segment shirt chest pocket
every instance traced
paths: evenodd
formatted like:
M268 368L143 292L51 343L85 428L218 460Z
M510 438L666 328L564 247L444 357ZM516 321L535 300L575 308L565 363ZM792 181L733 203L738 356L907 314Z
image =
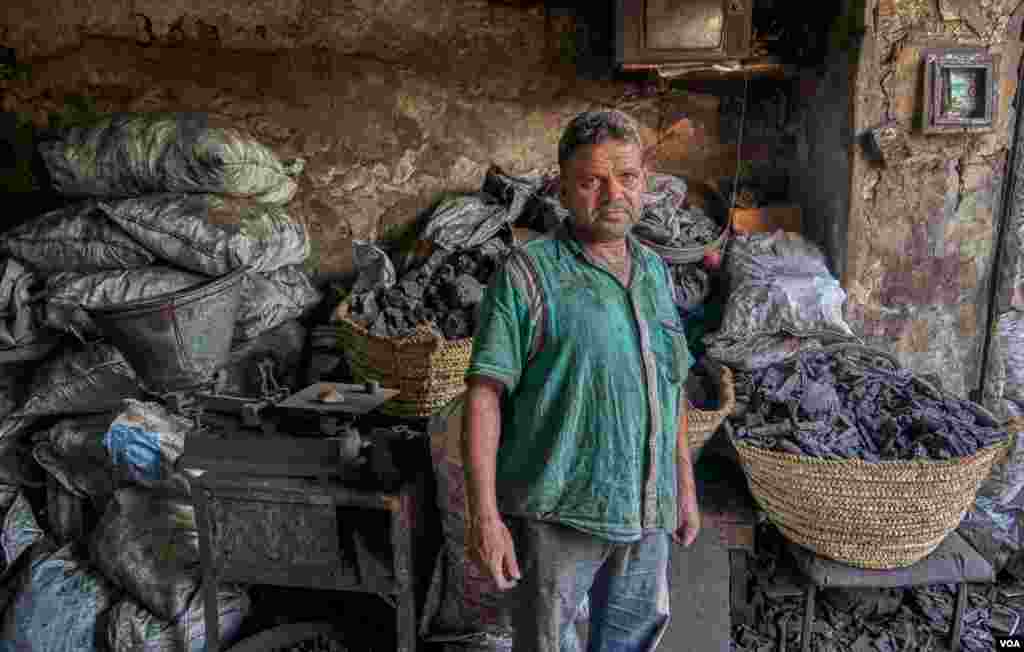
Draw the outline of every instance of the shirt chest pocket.
M669 383L674 385L683 381L686 377L689 367L689 355L685 331L681 324L672 322L668 320L659 320L651 323L651 341L659 376Z

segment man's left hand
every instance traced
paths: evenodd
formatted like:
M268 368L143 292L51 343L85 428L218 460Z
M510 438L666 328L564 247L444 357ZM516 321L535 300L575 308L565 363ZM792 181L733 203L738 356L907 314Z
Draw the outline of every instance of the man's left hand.
M678 511L678 529L671 534L675 543L684 547L688 547L695 541L701 526L699 510L695 494L691 491L680 497Z

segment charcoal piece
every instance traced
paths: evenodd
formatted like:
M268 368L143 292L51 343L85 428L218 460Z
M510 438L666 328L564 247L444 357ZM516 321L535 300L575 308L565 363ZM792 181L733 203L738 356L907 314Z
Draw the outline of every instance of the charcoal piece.
M424 292L424 284L412 279L407 279L399 282L399 288L407 298L417 300L422 299Z
M388 320L383 312L379 312L373 322L371 327L369 329L369 333L374 336L384 338L389 337L389 333Z
M381 293L380 298L381 304L387 308L404 309L408 304L408 297L398 288L390 288Z
M457 255L454 267L457 273L462 274L475 275L478 267L478 263L473 255L469 253L461 253Z
M477 304L482 300L484 292L484 286L475 278L469 274L465 273L460 275L451 283L447 287L447 299L449 304L456 308L461 309L468 308Z
M463 339L469 337L472 333L470 327L470 322L468 315L465 311L451 311L443 318L441 326L442 331L446 339L451 340Z
M440 285L444 285L452 282L457 276L456 268L451 263L442 264L434 276L434 282Z

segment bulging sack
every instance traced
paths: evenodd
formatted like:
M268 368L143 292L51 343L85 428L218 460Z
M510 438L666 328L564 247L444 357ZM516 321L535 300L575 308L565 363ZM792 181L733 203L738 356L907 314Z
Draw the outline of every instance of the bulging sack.
M85 414L111 411L120 408L125 398L138 398L143 394L136 375L119 350L105 342L95 342L60 350L36 369L26 402L14 415L19 416L46 416L64 414Z
M302 169L301 159L284 165L272 151L241 130L218 124L203 113L120 113L106 117L93 125L70 128L60 138L40 143L39 150L57 191L66 196L130 197L163 192L213 193L249 197L265 203L283 204L291 200L298 188L294 178Z
M0 253L16 258L41 273L53 273L65 271L88 273L104 270L133 268L152 264L156 257L109 218L96 200L87 200L46 213L21 224L6 232L0 238Z
M193 426L190 421L179 415L172 413L159 403L126 399L124 409L110 425L103 438L103 444L111 464L121 479L151 489L188 494L188 483L175 469L176 462L183 453L186 439Z
M150 491L132 487L118 490L109 504L93 534L90 544L91 557L106 576L127 591L149 611L162 620L171 621L179 618L188 610L191 598L198 589L200 575L198 537L193 506L190 501L159 495Z
M0 260L0 349L9 349L31 344L39 340L42 333L38 323L37 311L33 309L32 295L39 281L39 277L12 258L5 261Z
M112 608L108 622L107 639L111 652L206 652L206 634L203 591L197 591L191 601L188 611L173 622L163 621L145 609L142 604L129 598L121 601ZM225 585L218 588L217 605L220 640L222 646L232 645L238 637L243 621L249 614L251 603L247 593L240 587Z
M319 303L322 297L318 289L313 285L309 276L300 266L289 266L268 274L249 273L242 278L241 299L235 329L234 341L245 341L253 339L287 321L300 318Z
M47 540L32 548L29 564L18 580L18 589L4 616L2 641L17 642L17 650L28 652L78 652L95 649L98 621L117 597L117 590L86 562L75 557L73 543L54 551L55 544Z
M303 264L310 255L311 246L305 226L292 218L285 208L212 195L161 194L114 201L105 201L100 203L112 220L159 258L187 270L213 277L222 276L242 267L249 267L252 271L267 273L285 266Z

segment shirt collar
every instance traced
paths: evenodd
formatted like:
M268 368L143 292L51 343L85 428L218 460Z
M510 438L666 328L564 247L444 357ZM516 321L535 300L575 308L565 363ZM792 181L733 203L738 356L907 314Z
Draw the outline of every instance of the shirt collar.
M588 259L582 245L575 236L571 218L567 217L555 228L554 237L561 242L575 255L586 260ZM638 241L630 229L627 233L625 238L629 249L632 266L632 277L634 281L642 277L646 272L646 261Z

